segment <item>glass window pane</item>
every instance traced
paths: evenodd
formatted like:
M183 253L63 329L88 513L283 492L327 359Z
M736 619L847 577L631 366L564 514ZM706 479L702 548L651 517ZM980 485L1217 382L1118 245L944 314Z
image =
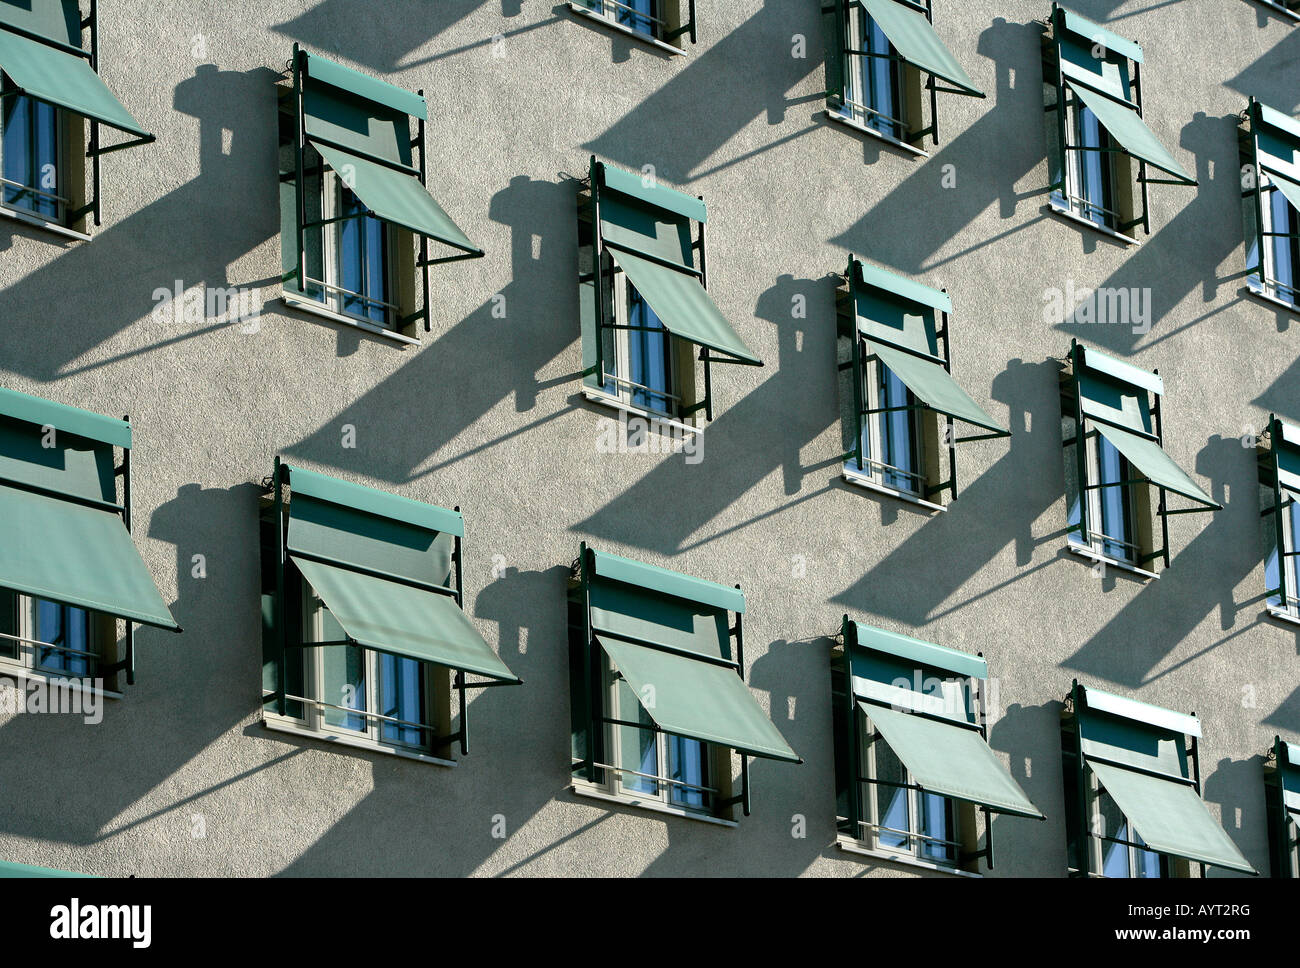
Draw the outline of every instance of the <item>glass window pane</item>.
M707 745L701 741L678 736L667 736L669 778L697 786L707 786ZM671 801L680 805L701 808L707 806L707 795L705 791L673 786L670 790Z
M614 726L619 754L618 767L649 775L644 777L628 773L619 774L620 783L626 791L658 796L660 783L648 777L658 776L658 756L656 738L657 734L650 728L639 728L631 726ZM638 700L636 693L621 676L616 682L618 719L648 727L653 727L653 721Z
M323 645L316 650L321 667L322 694L321 701L336 706L367 712L366 652L362 647L349 645ZM324 722L331 727L366 733L369 722L367 718L329 707L324 707ZM318 611L320 623L319 642L336 642L346 637L344 631L332 614L320 599L313 596L313 602Z
M880 437L878 459L886 466L875 470L886 486L913 493L920 490L920 479L911 475L920 472L919 433L919 411L908 409L891 410L890 408L910 407L916 403L915 397L902 381L885 366L877 364L877 406L888 411L870 416L863 422L863 455L871 455L870 434L873 423Z
M1102 863L1102 872L1103 876L1127 878L1131 875L1129 861L1129 849L1126 844L1113 842L1130 840L1128 825L1120 810L1108 793L1101 789L1096 796L1100 830L1095 832L1101 837Z
M648 409L667 410L671 402L668 397L671 369L669 354L671 339L659 318L639 293L629 283L629 326L646 328L628 330L629 362L629 380L650 390L633 388L632 401L634 405Z
M901 140L902 128L896 119L901 118L901 99L899 95L899 66L897 61L883 56L857 58L863 62L867 76L867 106L873 109L867 120L869 125L884 134ZM863 14L865 40L864 49L874 54L887 55L893 52L892 46L884 33L869 15Z
M0 634L11 636L19 635L18 615L17 611L18 603L16 594L0 589ZM0 657L17 658L18 654L18 643L12 639L0 638Z
M919 796L919 813L920 833L943 840L954 840L953 805L947 797L922 792ZM933 841L921 841L921 855L927 858L943 862L951 862L955 860L955 847Z
M1136 869L1135 877L1146 878L1160 878L1162 874L1161 855L1150 850L1134 849L1134 854ZM1133 830L1133 839L1135 843L1145 846L1145 842L1137 832Z
M389 302L387 263L387 226L380 220L364 215L370 211L351 190L340 183L339 215L345 218L339 223L338 238L339 285L344 291L341 302L344 311L382 324L387 322L387 311L381 302Z
M2 120L3 128L3 176L5 180L3 199L5 203L52 220L59 216L58 200L37 193L58 194L59 113L57 109L23 95L5 98Z
M46 671L57 672L76 677L89 675L89 657L78 653L90 651L89 616L85 610L43 600L36 600L36 626L34 639L60 648L37 648L37 666Z
M1102 553L1117 559L1130 560L1134 558L1131 512L1132 487L1103 487L1097 489L1100 514L1099 529L1107 538L1103 540ZM1107 439L1099 437L1097 441L1098 483L1113 484L1134 479L1128 462Z
M1271 272L1274 281L1286 289L1277 294L1286 299L1294 298L1294 292L1291 288L1295 283L1295 240L1278 236L1270 238L1272 259ZM1265 194L1265 205L1269 210L1267 220L1268 230L1281 233L1293 233L1297 230L1294 210L1281 191L1273 190Z
M654 0L618 0L624 6L616 6L612 3L608 4L616 11L616 18L617 22L640 32L655 35L654 22L650 18L656 16Z
M904 835L911 831L908 803L908 791L903 787L876 783L871 786L875 792L876 804L876 823L889 829L878 832L880 846L910 848L910 838ZM876 734L873 745L875 764L874 779L893 784L906 783L906 775L901 762L880 735Z
M425 687L426 677L423 665L417 660L380 653L378 657L380 684L380 713L410 723L425 723ZM418 727L382 722L381 735L384 741L414 746L428 745L429 737Z

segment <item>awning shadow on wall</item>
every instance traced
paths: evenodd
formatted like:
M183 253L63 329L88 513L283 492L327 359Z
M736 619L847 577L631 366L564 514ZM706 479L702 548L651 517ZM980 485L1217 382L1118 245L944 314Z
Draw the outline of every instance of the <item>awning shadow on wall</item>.
M278 280L230 280L229 266L279 232L277 189L274 175L277 129L273 91L274 72L265 68L233 73L207 63L175 88L174 109L199 119L199 175L150 204L103 228L91 242L73 244L54 260L0 291L0 317L7 325L26 327L29 338L7 341L4 368L46 383L75 370L77 361L131 326L165 328L169 335L92 367L148 352L169 343L233 325L239 321L209 321L175 335L177 327L152 321L156 289L172 291L178 277L184 288L258 287ZM0 226L0 250L17 234L48 241L49 236L6 220ZM248 172L266 171L268 177L249 182ZM112 154L104 161L108 167L122 162ZM223 145L226 132L232 132L228 149ZM135 151L158 151L154 145Z
M1220 805L1221 826L1231 840L1255 868L1268 876L1268 852L1265 795L1263 776L1263 754L1241 760L1222 758L1212 767L1202 761L1202 788L1204 801ZM1207 874L1213 877L1247 877L1251 875L1219 869L1210 869Z

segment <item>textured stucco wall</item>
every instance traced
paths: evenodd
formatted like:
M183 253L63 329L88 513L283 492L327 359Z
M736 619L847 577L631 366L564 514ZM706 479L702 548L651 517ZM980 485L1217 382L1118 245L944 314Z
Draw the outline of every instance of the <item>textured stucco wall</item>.
M700 44L671 59L577 22L548 0L230 0L220 3L103 0L100 32L104 77L159 143L106 159L104 227L92 243L61 246L42 233L0 221L0 366L4 385L134 421L136 543L186 633L138 632L138 681L95 728L66 717L18 716L0 722L0 858L110 874L896 874L835 851L827 636L843 613L989 658L1004 707L990 741L1049 821L995 820L1000 875L1061 875L1066 860L1056 711L1073 678L1203 717L1204 796L1252 864L1267 866L1260 756L1275 733L1300 738L1300 661L1295 633L1259 619L1263 584L1253 455L1237 439L1273 411L1300 418L1291 319L1240 295L1243 260L1234 121L1248 94L1295 112L1300 32L1248 0L1076 0L1074 8L1144 45L1146 117L1157 134L1201 180L1200 189L1152 188L1156 234L1129 251L1042 214L1046 186L1038 40L1047 0L935 1L940 33L989 99L941 98L944 145L923 163L820 122L823 73L817 0L699 0ZM526 686L486 691L472 700L473 753L452 770L270 734L261 727L256 488L276 453L351 479L466 512L468 611ZM569 792L563 571L581 541L746 589L748 682L806 764L753 764L755 814L732 830L575 799ZM296 41L410 89L425 88L431 107L429 187L488 258L434 270L433 331L417 350L280 312L273 79ZM596 413L579 401L573 176L583 176L591 152L629 168L653 163L661 178L709 201L710 292L767 368L719 368L704 459L596 453ZM963 446L964 494L935 518L839 483L832 281L850 252L952 292L958 379L1015 437ZM1074 335L1165 376L1167 450L1227 505L1223 512L1172 518L1173 566L1157 583L1098 578L1062 551L1065 520L1055 365ZM1043 290L1074 284L1151 287L1155 310L1152 332L1045 324ZM260 328L152 320L153 290L181 283L259 288ZM206 555L208 578L190 579L191 555ZM807 816L807 839L790 837L792 814ZM790 318L793 295L807 296L807 319ZM509 839L491 838L493 815L505 815ZM807 59L790 57L794 34L807 37ZM340 447L342 425L356 426L357 448ZM806 556L807 577L792 578L792 555ZM506 319L490 313L495 293L507 297Z

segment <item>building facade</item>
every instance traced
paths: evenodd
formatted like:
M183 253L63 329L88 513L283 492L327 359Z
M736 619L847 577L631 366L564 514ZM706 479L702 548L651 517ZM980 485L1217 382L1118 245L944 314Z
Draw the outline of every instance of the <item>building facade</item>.
M0 214L0 487L4 524L0 734L0 861L111 876L476 875L988 876L1297 874L1293 811L1300 811L1300 672L1293 495L1300 486L1300 381L1294 352L1300 153L1296 19L1288 3L984 2L685 0L537 4L520 0L0 3L4 200ZM101 679L74 712L38 714L27 698L52 680ZM1149 833L1180 809L1192 825L1166 842ZM968 772L934 760L952 737Z

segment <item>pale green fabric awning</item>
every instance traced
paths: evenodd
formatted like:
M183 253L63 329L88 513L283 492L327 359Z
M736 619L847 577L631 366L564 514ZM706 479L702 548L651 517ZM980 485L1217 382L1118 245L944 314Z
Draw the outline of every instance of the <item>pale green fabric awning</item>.
M518 681L478 632L451 596L297 556L291 559L350 638L360 645L385 653L411 658L508 682Z
M74 872L17 863L0 861L0 879L47 878L87 878L91 876Z
M0 484L0 587L24 594L175 631L179 628L159 593L119 513L27 490Z
M1190 185L1195 185L1197 181L1174 158L1153 133L1134 107L1120 102L1083 84L1070 82L1069 86L1097 118L1100 123L1119 144L1133 156Z
M763 712L734 668L657 649L625 642L606 636L597 636L597 640L641 701L647 712L659 727L669 733L724 746L749 755L793 762L802 762Z
M1231 870L1253 874L1257 873L1210 814L1203 801L1191 785L1142 773L1089 759L1089 765L1121 811L1148 846L1156 852Z
M1300 213L1300 183L1275 171L1265 169L1265 173L1270 181L1284 196L1296 211Z
M1043 820L1043 815L1031 802L978 732L970 728L892 709L875 703L859 702L859 706L879 731L915 780L925 791L985 806L997 812Z
M940 363L922 358L882 343L869 342L869 347L892 372L922 401L937 412L991 431L1004 434L1009 432L984 411L960 386Z
M1214 509L1218 509L1222 506L1201 489L1165 452L1157 442L1108 424L1096 423L1095 428L1142 474L1154 484Z
M24 94L140 137L150 136L110 90L86 59L0 28L0 68Z
M415 175L389 167L364 157L321 142L313 142L327 163L378 218L453 247L481 255L481 251L463 232L430 194Z
M648 303L665 328L678 337L749 363L758 364L759 360L724 318L694 273L674 269L620 248L610 247L609 251L618 265L622 268L637 291Z
M863 5L901 57L922 70L948 81L972 95L984 96L949 50L923 12L912 5L892 0L863 0Z

